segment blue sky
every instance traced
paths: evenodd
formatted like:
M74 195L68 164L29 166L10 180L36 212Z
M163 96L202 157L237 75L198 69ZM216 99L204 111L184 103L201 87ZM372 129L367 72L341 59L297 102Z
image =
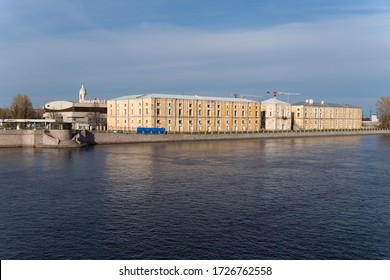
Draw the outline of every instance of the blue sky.
M0 108L9 106L13 96L19 93L29 95L35 108L51 101L64 100L76 101L81 83L85 83L89 98L99 97L107 99L129 94L146 93L171 93L226 96L233 92L245 95L260 95L260 100L270 98L264 93L268 90L298 92L302 95L290 98L294 102L311 98L318 101L346 103L363 107L366 116L371 108L375 112L375 103L380 96L390 96L390 1L370 0L353 1L315 0L276 1L210 0L206 1L152 0L148 1L116 0L109 1L93 0L0 0Z

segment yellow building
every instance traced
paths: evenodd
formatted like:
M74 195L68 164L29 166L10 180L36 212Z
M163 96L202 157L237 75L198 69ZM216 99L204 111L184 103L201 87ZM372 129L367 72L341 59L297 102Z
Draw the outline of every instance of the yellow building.
M362 126L362 108L341 104L328 104L323 102L319 103L314 103L312 99L305 102L296 103L292 105L292 110L293 114L292 119L294 130L305 130L314 129L318 130L329 129L360 129Z
M262 127L266 130L291 130L291 104L278 100L276 98L272 98L261 102L262 120Z
M136 131L137 127L161 128L165 128L167 132L226 132L257 131L261 129L261 110L260 103L252 100L240 98L232 98L210 97L191 95L153 94L146 94L142 95L133 95L125 96L107 101L107 126L108 130Z

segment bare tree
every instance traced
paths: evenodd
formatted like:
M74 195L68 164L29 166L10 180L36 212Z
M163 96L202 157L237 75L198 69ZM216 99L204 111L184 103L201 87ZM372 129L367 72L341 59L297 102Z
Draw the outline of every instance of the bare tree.
M102 112L103 108L99 107L99 104L95 102L91 111L87 116L87 121L89 125L92 130L96 130L99 126L105 126L106 124L106 120L100 115L104 114Z
M381 125L381 127L388 129L390 128L390 97L384 97L382 96L377 102L377 114L378 114Z
M0 120L1 122L0 127L2 128L7 127L10 125L3 122L6 121L4 120L11 118L11 112L9 108L0 108Z
M32 103L28 96L19 94L18 95L14 97L11 106L11 113L13 118L20 119L25 119L30 118L34 116L34 110L32 106Z
M0 108L0 119L4 119L2 120L6 119L11 118L11 113L9 108Z
M33 118L36 119L43 119L44 109L42 108L37 108L33 110Z

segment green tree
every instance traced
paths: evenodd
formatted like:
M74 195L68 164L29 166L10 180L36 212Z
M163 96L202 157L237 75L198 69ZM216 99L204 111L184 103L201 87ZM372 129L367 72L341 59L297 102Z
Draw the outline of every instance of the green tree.
M381 125L382 128L390 129L390 97L384 97L382 96L377 102L377 112Z
M32 106L32 103L29 97L25 95L18 94L18 95L13 98L12 104L10 109L11 109L12 118L19 119L26 119L30 118L34 116L34 110Z

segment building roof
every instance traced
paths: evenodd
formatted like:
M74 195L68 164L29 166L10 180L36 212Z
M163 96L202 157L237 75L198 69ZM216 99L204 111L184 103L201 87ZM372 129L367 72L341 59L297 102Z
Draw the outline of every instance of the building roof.
M122 100L137 99L150 98L173 99L194 100L216 101L237 102L250 102L259 103L259 102L244 98L237 98L229 97L231 98L219 97L202 96L194 95L188 95L168 94L164 94L152 93L154 94L149 94L129 95L120 97L112 99L110 100Z
M270 98L270 99L263 101L261 101L261 104L270 105L280 104L283 105L290 105L290 104L283 101L279 100L275 98Z
M294 106L314 106L331 107L335 107L352 108L360 108L360 107L347 104L330 103L326 103L320 102L322 103L316 102L312 102L314 103L308 102L298 102L291 105Z

